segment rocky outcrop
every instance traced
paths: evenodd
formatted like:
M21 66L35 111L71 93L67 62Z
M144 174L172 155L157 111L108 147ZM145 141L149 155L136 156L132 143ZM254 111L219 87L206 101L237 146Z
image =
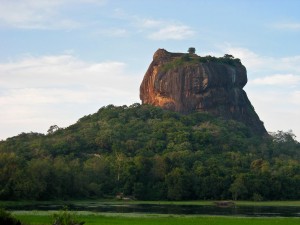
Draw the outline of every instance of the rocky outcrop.
M189 113L195 111L208 112L222 117L226 119L233 119L242 122L248 126L257 134L265 134L266 130L255 111L248 98L246 93L243 89L247 82L247 75L246 68L241 64L239 60L230 56L222 58L208 57L200 57L195 54L171 53L163 49L159 49L155 53L152 61L145 75L140 88L140 98L143 104L149 104L161 107L165 109L185 113Z

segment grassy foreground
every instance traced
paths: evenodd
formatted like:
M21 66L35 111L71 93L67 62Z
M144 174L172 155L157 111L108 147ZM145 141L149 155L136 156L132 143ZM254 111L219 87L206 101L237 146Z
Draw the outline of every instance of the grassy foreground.
M152 214L134 214L94 213L86 213L77 214L78 221L85 221L85 225L188 225L228 225L241 225L239 224L248 225L293 225L300 224L300 218L264 218L242 217L199 216L170 215ZM14 212L13 214L14 216L27 224L34 225L42 225L51 224L51 213L47 212L33 212Z

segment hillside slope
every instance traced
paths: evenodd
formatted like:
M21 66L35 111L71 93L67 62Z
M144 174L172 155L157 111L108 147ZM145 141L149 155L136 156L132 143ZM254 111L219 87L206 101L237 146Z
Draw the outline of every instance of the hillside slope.
M67 128L54 130L49 130L49 134L45 135L36 133L24 133L0 142L0 199L40 199L92 198L112 197L121 192L128 196L133 196L138 199L170 199L174 200L191 199L253 199L257 200L292 199L300 199L300 148L299 143L295 141L292 133L278 132L269 137L255 136L244 124L231 120L225 120L207 113L197 112L185 115L148 105L134 104L130 106L115 106L111 105L101 108L97 113L83 117L76 123Z

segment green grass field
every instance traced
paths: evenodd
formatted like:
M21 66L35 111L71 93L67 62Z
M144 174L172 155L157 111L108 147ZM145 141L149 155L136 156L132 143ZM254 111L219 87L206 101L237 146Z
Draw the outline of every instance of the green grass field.
M156 214L158 215L144 214L109 214L84 213L76 215L79 221L85 221L85 225L200 225L198 224L205 225L250 225L300 225L300 218L264 218L242 217L230 217L208 216L195 216L173 215L164 215ZM26 224L35 225L42 225L51 224L51 213L47 212L44 213L40 212L16 212L12 214Z
M300 225L300 218L290 218L274 217L270 218L262 217L245 217L223 216L187 215L150 214L134 213L128 213L124 214L118 213L97 213L80 211L76 213L78 221L85 221L85 225L142 225L191 225L195 224L208 225L241 225L239 224L246 225L250 224L261 225ZM15 206L25 206L39 204L55 204L64 205L68 204L81 205L83 206L93 204L94 206L104 204L160 204L165 205L169 204L180 205L213 205L215 201L127 201L105 200L84 200L80 201L49 201L45 202L27 201L0 201L0 207ZM26 224L31 225L51 225L52 217L55 211L13 211L12 214ZM242 201L238 201L234 203L239 206L300 206L300 201L276 201L262 202Z

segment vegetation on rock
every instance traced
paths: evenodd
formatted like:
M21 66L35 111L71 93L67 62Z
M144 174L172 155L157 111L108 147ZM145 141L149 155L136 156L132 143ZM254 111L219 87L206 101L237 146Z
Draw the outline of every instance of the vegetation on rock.
M201 63L216 63L227 64L233 66L240 65L241 63L240 59L238 58L234 58L233 56L226 54L222 57L216 57L208 55L209 56L194 56L196 55L191 56L192 53L188 53L190 54L184 54L180 57L176 58L169 62L168 62L161 67L162 71L167 71L171 69L174 69L180 66L184 66Z

